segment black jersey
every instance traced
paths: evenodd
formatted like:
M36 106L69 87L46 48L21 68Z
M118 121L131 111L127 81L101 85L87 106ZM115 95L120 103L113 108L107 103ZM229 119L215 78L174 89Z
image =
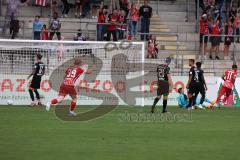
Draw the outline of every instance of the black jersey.
M191 83L190 82L191 87L193 85L202 85L204 84L204 80L203 73L204 73L202 69L201 68L193 67L195 66L191 67L190 71L189 72L189 76L193 75L192 76Z
M161 64L157 66L157 73L158 81L168 81L168 74L170 74L170 70L169 66L164 64Z
M38 78L43 76L45 72L45 64L42 62L38 62L37 64L36 62L34 66L35 72L33 76L33 78L36 77L37 78L38 76Z

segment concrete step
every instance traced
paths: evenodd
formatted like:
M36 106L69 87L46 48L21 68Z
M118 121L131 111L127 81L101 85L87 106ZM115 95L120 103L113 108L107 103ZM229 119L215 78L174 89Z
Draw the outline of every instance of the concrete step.
M170 32L170 29L166 28L154 28L150 27L150 32Z
M162 35L160 36L156 36L156 40L159 41L177 41L177 36L169 36L165 35L167 36Z
M154 24L150 24L150 28L154 29L157 28L163 29L167 29L170 28L166 25L162 25Z
M174 5L170 4L163 4L159 5L159 11L163 11L176 12L186 12L187 10L187 5L185 4L172 4ZM194 5L191 5L189 9L190 13L191 12L195 10L195 7L191 7ZM157 6L156 5L154 9L157 10Z

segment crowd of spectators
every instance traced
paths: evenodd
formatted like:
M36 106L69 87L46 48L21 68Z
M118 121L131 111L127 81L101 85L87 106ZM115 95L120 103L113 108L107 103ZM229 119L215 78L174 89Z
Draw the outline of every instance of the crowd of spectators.
M239 43L240 29L240 0L199 0L199 5L203 12L202 13L200 19L200 43L199 54L204 54L204 58L207 59L207 58L212 59L220 60L219 51L222 41L224 45L224 55L223 59L228 60L232 58L229 54L229 48L233 42ZM208 48L208 42L211 42L211 46L212 47ZM209 52L209 55L206 53ZM204 47L204 52L203 50Z
M141 40L149 40L148 36L150 23L150 19L152 15L152 8L148 4L148 0L143 1L145 5L139 6L139 0L133 2L130 0L109 0L110 4L106 5L103 0L37 0L8 0L7 16L9 20L16 20L18 17L19 10L22 6L33 5L41 5L39 6L50 8L49 16L50 18L50 24L43 24L40 19L42 17L39 15L35 16L35 20L33 22L33 39L39 40L43 39L47 39L52 40L56 33L58 40L61 40L61 23L59 19L60 17L65 18L69 17L69 12L74 11L73 15L77 18L97 18L97 34L96 39L99 41L107 40L108 41L112 40L115 41L124 39L133 40L137 39L137 33L141 31ZM15 33L14 37L17 35Z
M150 23L150 19L152 15L152 9L148 4L148 0L145 0L143 5L139 8L139 0L135 3L128 2L128 0L111 0L110 6L109 7L105 6L101 6L100 9L98 16L97 35L97 40L100 41L105 40L110 41L112 36L112 40L115 41L123 39L133 40L137 39L137 34L140 27L141 36L141 40L149 40L148 36ZM105 33L107 34L105 37Z

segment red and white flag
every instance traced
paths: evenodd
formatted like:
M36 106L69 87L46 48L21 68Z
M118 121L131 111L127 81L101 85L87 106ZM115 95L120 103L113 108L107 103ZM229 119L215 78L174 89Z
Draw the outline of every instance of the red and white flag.
M46 0L36 0L36 5L43 6L45 6L46 2Z

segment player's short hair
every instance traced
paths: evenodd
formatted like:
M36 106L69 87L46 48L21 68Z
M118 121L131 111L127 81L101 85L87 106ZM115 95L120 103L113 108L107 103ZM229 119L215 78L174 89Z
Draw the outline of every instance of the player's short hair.
M80 65L82 62L80 58L75 58L74 66L75 65Z
M189 59L189 61L192 61L190 62L195 63L195 60L193 59Z
M232 67L232 69L237 69L237 65L235 64L233 64Z
M165 63L170 64L171 63L171 59L172 58L168 57L166 58L165 59Z
M42 59L42 55L39 53L35 56L37 56L37 59L41 60Z
M202 63L200 62L196 62L196 66L199 68L201 68Z
M182 89L183 88L179 88L178 91L178 93L181 93Z

